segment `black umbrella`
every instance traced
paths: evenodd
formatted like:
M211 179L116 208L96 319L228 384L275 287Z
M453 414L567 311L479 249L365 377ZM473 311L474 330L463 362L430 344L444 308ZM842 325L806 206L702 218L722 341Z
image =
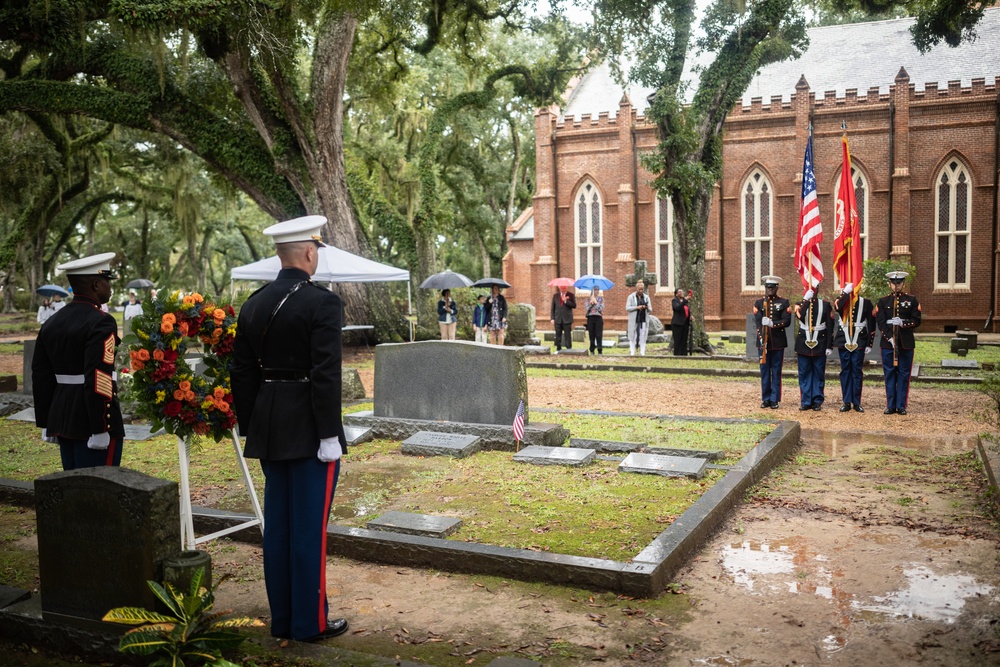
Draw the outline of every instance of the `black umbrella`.
M512 286L509 283L500 278L487 277L476 281L473 285L475 287L490 287L495 286L503 288L508 288Z
M419 285L420 288L433 289L438 289L438 290L468 287L472 285L472 281L464 275L450 270L431 275Z
M153 282L147 279L143 279L135 279L126 284L126 289L143 288L152 288L155 284Z
M69 291L64 288L57 285L49 284L40 286L36 289L36 293L43 296L48 297L58 296L63 297L69 297Z

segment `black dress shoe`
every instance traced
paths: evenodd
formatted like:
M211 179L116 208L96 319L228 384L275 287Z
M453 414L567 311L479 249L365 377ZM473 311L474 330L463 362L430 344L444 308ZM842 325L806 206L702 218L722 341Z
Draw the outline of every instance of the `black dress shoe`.
M766 409L771 407L771 405L770 401L764 401L760 404L762 409Z
M906 409L902 408L900 408L896 410L896 414L902 415L906 415L907 413Z
M348 630L349 626L347 619L339 618L341 619L329 619L325 630L320 634L310 638L299 640L306 643L313 643L342 635Z
M884 410L883 414L888 415L895 414L897 410L890 408L888 408Z
M844 403L838 411L842 413L847 412L851 410L851 405L847 403Z
M771 402L770 407L772 409L778 409L779 407L779 403L777 402Z
M817 403L812 406L812 410L815 411L819 411L821 410L821 406L822 404Z
M865 411L863 407L859 404L855 405L854 406L854 410L859 413L864 413Z
M813 409L811 405L800 405L799 411L805 411Z

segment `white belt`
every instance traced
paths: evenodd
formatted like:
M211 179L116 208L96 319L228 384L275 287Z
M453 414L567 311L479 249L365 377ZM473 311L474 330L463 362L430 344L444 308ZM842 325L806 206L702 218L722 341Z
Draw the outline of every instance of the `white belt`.
M66 385L82 385L85 381L85 375L81 374L76 375L70 374L55 374L56 383ZM117 372L112 372L112 380L117 382Z

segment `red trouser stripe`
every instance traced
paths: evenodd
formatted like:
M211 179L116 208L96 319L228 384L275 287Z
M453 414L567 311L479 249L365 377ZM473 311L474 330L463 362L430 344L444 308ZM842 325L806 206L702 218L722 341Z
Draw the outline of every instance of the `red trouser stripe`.
M340 460L328 464L325 489L325 501L322 516L322 528L320 570L319 576L320 592L318 599L318 625L320 633L324 632L327 628L326 587L327 528L333 496L333 489Z
M107 449L107 455L106 459L105 466L113 466L114 459L115 455L115 450L118 445L118 441L114 438L110 438L109 445Z

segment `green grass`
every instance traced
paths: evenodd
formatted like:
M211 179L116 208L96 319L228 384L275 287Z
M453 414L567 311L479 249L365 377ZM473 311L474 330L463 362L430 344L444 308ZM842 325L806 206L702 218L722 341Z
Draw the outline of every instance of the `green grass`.
M460 517L465 524L451 539L585 556L623 560L631 558L725 473L713 470L702 480L618 473L616 461L597 461L585 467L537 466L513 462L511 452L484 451L466 459L404 456L397 441L379 440L352 447L346 458L333 508L334 523L360 527L388 509ZM671 447L723 450L732 462L750 450L770 429L767 425L700 421L678 421L628 417L545 413L545 420L564 423L575 437L624 439ZM249 512L249 501L230 441L216 442L200 437L192 446L189 478L194 503L233 511ZM0 420L0 477L28 481L60 469L57 446L40 442L38 429L27 422ZM124 466L173 481L179 481L178 447L174 436L163 435L144 442L126 441L123 456ZM260 495L264 483L259 464L251 460L248 467ZM350 412L372 408L369 402L349 407Z

